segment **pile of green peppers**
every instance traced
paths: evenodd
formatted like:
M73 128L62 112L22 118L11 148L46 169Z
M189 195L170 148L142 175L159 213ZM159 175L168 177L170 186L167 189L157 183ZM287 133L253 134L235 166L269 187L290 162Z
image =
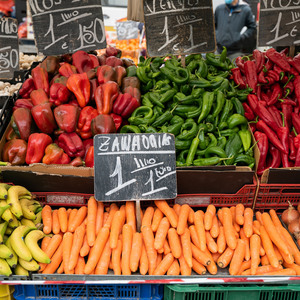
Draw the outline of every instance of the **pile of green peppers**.
M128 120L129 124L122 127L120 133L126 133L130 132L137 133L169 133L175 135L176 157L176 163L178 167L189 166L232 165L245 165L253 168L255 163L251 136L248 126L247 120L244 116L244 109L241 102L245 101L251 89L240 91L230 79L230 70L234 67L227 57L226 48L219 56L209 52L204 60L201 54L186 56L185 61L186 67L182 67L180 59L173 57L167 59L158 57L154 58L148 58L140 62L137 69L137 77L141 80L142 105L134 111Z

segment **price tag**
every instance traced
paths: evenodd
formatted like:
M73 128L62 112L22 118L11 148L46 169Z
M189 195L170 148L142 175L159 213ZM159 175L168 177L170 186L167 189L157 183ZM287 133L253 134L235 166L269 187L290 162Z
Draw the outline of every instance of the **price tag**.
M96 135L94 138L94 169L95 173L94 180L95 198L99 201L150 200L167 199L174 199L177 195L176 172L175 143L174 135L162 133L160 134L122 134Z
M146 33L148 56L162 56L170 54L180 55L181 54L188 54L214 51L216 47L214 24L212 5L212 0L184 0L180 1L158 0L144 0L144 10Z
M0 21L0 79L12 79L14 76L14 71L19 71L19 55L18 32L18 27L17 20L12 18L1 18Z
M126 21L122 22L118 22L116 23L117 33L117 38L118 40L122 40L137 39L138 37L138 24L140 23L133 21Z
M106 40L101 1L97 0L51 0L47 1L43 0L30 0L29 3L32 15L33 25L38 51L46 55L57 55L71 53L81 50L87 51L92 50L101 49L106 47Z
M295 46L300 44L300 0L275 1L271 0L261 0L260 3L259 26L258 35L258 42L259 46Z

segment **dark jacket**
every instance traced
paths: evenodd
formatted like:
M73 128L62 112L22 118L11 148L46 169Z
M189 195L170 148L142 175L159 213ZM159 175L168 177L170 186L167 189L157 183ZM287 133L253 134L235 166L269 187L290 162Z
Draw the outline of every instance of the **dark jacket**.
M232 11L229 6L225 4L220 5L216 8L215 13L215 19L216 37L218 52L222 51L223 46L226 46L229 54L241 51L243 42L244 41L254 36L256 31L256 24L250 6L246 4L242 3L236 6ZM248 29L241 35L240 33L245 25Z

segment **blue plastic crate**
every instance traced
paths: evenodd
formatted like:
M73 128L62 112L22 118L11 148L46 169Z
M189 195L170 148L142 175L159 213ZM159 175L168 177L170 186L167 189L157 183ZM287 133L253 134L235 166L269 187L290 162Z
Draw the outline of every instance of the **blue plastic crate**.
M149 284L144 284L104 285L99 285L69 284L71 285L65 284L61 285L15 285L14 299L19 300L29 300L33 299L48 300L64 300L68 299L77 300L87 299L92 300L109 300L113 299L120 300L163 300L163 285Z

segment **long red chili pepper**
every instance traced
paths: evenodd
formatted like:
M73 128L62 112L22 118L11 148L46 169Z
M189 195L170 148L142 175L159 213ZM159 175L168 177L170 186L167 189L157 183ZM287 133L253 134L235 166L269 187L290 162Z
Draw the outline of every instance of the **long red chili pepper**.
M298 135L299 133L300 135L300 117L299 115L295 113L291 113L292 121L292 123Z
M262 70L265 60L265 58L264 53L263 53L257 49L256 48L253 52L253 57L255 62L257 73L258 73Z
M278 126L281 127L282 125L282 119L280 113L280 111L273 105L267 108L270 113L273 117Z
M261 120L262 120L271 128L276 131L277 131L279 127L275 121L273 117L265 106L261 103L263 101L259 101L256 108L256 111L255 111Z
M281 163L281 157L280 152L277 148L272 145L270 145L269 150L270 158L272 159L268 160L267 161L267 168L276 168L280 167Z
M294 91L297 99L298 99L298 105L300 109L300 76L296 76L293 82L294 87Z
M262 175L263 171L265 170L266 164L266 160L268 152L269 144L267 135L265 133L258 131L257 130L254 134L254 136L257 142L258 147L260 152L260 156L257 169L257 173L258 175Z
M266 51L266 55L272 62L276 64L282 69L285 71L289 72L291 67L286 58L286 57L287 56L282 53L277 52L274 48L271 48Z
M278 84L280 83L274 83L276 84L272 85L272 93L270 98L268 98L267 103L270 106L276 103L278 99L282 97L282 90L280 85Z
M294 142L294 138L291 136L293 135L289 135L289 147L290 151L289 158L290 160L295 161L297 152Z
M258 79L257 80L257 75L256 66L254 61L246 61L244 64L245 74L246 78L246 82L251 89L252 89L254 93L256 92Z
M300 146L297 151L297 153L295 161L294 167L299 167L300 165Z
M277 130L277 134L283 146L283 147L287 153L283 153L283 152L280 153L281 155L282 166L285 168L290 167L291 165L289 161L289 154L288 156L289 150L289 131L288 127L285 127L284 118L282 118L283 122L283 127L281 127Z
M245 102L243 103L242 104L245 112L245 116L249 122L250 121L251 121L255 119L255 117L254 113L247 103Z

